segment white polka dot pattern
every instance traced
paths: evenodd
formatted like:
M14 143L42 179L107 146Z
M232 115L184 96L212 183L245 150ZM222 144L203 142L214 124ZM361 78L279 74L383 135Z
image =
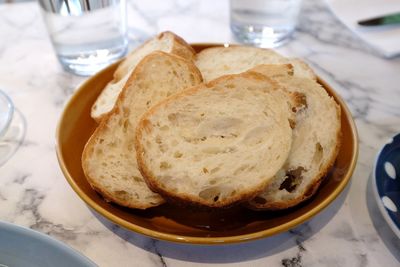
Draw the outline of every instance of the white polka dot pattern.
M389 198L389 197L386 196L382 197L382 201L385 207L390 210L394 212L397 212L398 209L397 208L393 201Z
M396 179L396 171L393 165L389 162L385 162L384 164L384 168L386 173L390 178L395 179Z

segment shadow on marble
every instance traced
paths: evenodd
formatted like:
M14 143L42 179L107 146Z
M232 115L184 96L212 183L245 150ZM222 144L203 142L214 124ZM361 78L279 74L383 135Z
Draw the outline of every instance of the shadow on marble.
M171 242L152 239L137 233L122 228L107 219L91 209L92 213L102 224L119 237L135 246L147 251L157 257L163 258L164 257L190 262L207 263L227 263L240 262L262 258L272 256L281 252L295 248L304 250L304 242L311 238L316 234L332 219L342 206L349 192L350 182L343 192L339 195L337 199L321 212L310 220L289 231L263 239L236 244L218 245L196 245L175 243Z
M379 236L382 241L393 256L400 262L400 240L391 229L383 217L376 202L375 197L367 197L374 195L373 190L373 177L372 172L369 176L367 186L366 200L368 209L369 215L372 221L373 225Z

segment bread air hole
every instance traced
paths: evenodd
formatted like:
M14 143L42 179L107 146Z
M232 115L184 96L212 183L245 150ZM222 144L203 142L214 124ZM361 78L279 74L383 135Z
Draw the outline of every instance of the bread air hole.
M284 189L289 192L289 193L294 191L301 183L303 179L302 174L305 170L305 168L301 166L298 167L287 171L287 172L285 176L285 180L282 183L279 188L279 190L283 190Z
M234 171L233 175L237 175L241 173L246 170L249 166L248 164L243 164L245 165L242 165Z
M220 196L220 188L218 187L211 187L204 190L203 190L199 193L199 197L208 201L211 201L216 202L219 200Z
M142 179L141 178L136 176L132 176L133 180L136 182L142 182Z
M176 113L172 113L167 116L167 117L170 122L174 125L178 124L177 123L178 115Z
M129 143L127 147L127 148L129 152L133 152L134 147L133 143Z
M321 162L323 155L323 148L322 146L318 141L315 146L315 148L313 158L312 160L313 164L319 164Z
M228 84L224 87L231 89L232 89L236 88L235 84Z
M292 107L292 111L296 113L307 108L308 107L306 95L300 92L293 92L292 94L294 98L294 106Z
M166 145L162 144L160 144L159 147L160 152L164 153L167 152L168 148Z
M160 169L162 170L166 170L171 168L172 167L171 164L167 163L169 162L162 161L160 164Z
M181 152L177 151L174 153L174 157L177 158L181 158L183 155Z
M130 114L130 110L126 107L124 107L122 108L123 114L124 117L128 117Z
M127 121L126 119L123 124L123 132L126 133L128 129L129 123L128 119Z
M220 169L220 167L215 167L217 168L214 168L210 170L210 174L212 174L217 173ZM210 182L211 184L211 181Z
M254 198L253 201L254 203L258 204L263 205L267 202L266 199L258 196Z
M195 78L193 74L190 74L190 77L189 75L191 83L194 84L195 82Z
M129 199L129 195L126 191L122 190L115 190L114 193L117 198L122 200L126 200Z
M118 147L117 146L117 142L120 143L120 141L121 140L117 139L116 140L109 143L108 146L112 148Z
M296 121L291 119L288 119L290 127L292 128L290 129L294 129L296 126Z

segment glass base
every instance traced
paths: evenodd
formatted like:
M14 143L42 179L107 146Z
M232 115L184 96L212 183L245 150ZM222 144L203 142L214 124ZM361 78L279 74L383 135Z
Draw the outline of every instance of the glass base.
M25 137L26 129L26 123L25 119L22 114L18 109L14 109L13 117L9 125L4 134L0 139L0 166L4 165L11 157L17 150L23 142Z
M290 39L290 38L294 31L294 29L281 31L278 31L268 27L256 27L249 25L238 25L232 24L231 29L237 41L243 43L258 46L264 48L273 48L281 46L287 43Z
M4 135L8 128L12 120L13 115L14 111L14 106L11 100L8 96L7 94L0 90L0 138Z
M58 55L58 59L62 66L65 70L74 74L82 76L89 76L94 74L113 63L121 58L126 55L127 51L127 47L123 48L125 49L114 51L102 50L96 51L89 53L71 56Z

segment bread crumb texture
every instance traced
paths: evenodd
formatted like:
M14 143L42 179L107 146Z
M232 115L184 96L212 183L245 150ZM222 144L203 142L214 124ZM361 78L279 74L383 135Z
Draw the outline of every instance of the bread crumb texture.
M287 103L288 96L284 91L276 89L276 84L260 76L243 74L224 77L205 85L201 85L155 107L144 116L138 128L138 145L142 153L138 155L145 175L154 190L185 202L194 203L214 207L226 206L239 201L244 201L255 196L282 166L288 156L292 140L292 130L289 124L290 109Z

